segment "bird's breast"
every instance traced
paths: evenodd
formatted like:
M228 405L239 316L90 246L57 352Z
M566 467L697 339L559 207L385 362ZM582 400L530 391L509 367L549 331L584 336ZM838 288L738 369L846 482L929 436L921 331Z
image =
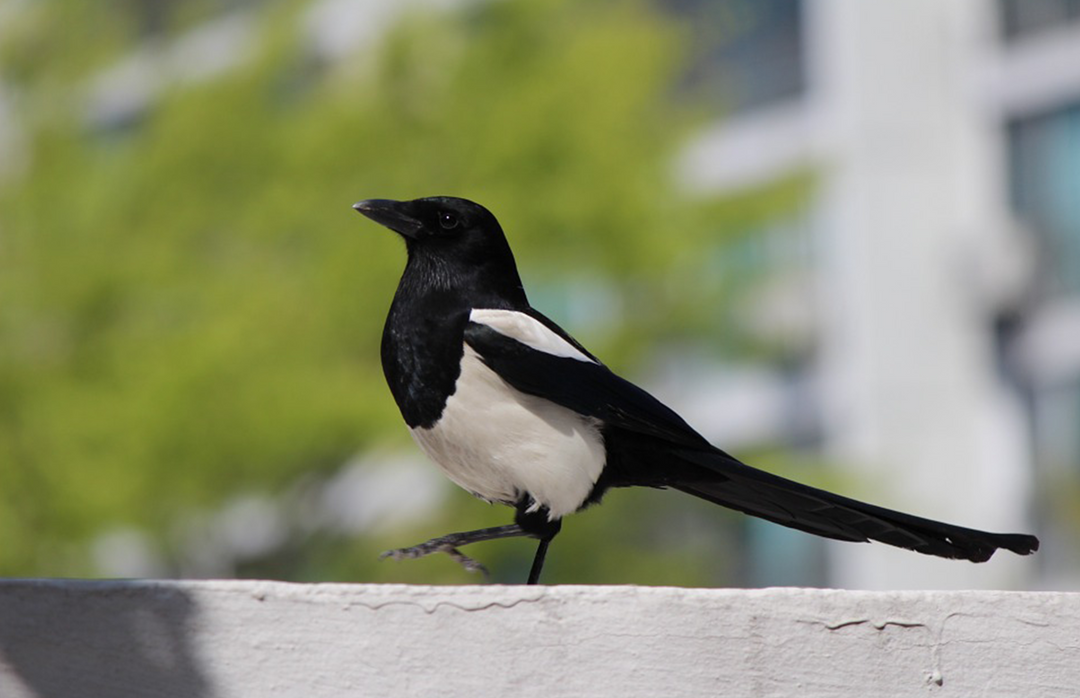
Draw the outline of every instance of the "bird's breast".
M461 362L461 372L438 420L429 427L417 427L410 430L418 444L452 481L483 499L513 504L523 495L530 496L534 508L546 507L554 520L577 510L589 495L605 464L605 447L597 422L547 400L523 393L511 387L486 365L475 351L466 344Z

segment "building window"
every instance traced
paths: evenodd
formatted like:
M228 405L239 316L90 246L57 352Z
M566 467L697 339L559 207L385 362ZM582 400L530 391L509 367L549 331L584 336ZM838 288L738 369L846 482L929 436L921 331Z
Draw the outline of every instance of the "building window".
M1080 295L1080 102L1069 107L1041 115L1013 120L1008 128L1012 204L1018 216L1037 235L1043 263L1042 292L1051 296Z
M663 0L663 5L677 15L691 21L693 40L691 66L686 79L687 88L715 99L725 110L739 112L798 96L805 90L803 8L802 0Z
M999 0L999 9L1003 34L1007 40L1013 40L1041 32L1067 22L1080 20L1080 0Z

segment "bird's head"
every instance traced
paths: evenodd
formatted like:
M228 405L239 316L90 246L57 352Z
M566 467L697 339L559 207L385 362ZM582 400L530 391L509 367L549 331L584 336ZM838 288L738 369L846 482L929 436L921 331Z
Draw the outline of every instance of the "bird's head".
M504 297L510 302L524 301L524 295L512 253L497 219L484 207L466 199L451 197L428 197L406 201L367 199L354 204L353 208L361 214L399 234L405 240L409 258L406 276L412 273L422 277L421 281L441 287L450 286Z

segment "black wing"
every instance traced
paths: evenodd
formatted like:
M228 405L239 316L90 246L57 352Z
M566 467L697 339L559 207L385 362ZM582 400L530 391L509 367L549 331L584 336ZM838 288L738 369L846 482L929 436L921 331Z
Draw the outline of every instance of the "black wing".
M589 354L571 337L542 315L534 312L528 314L593 360L588 361L552 355L530 347L486 325L470 322L465 329L465 340L481 357L486 364L508 383L521 392L545 398L583 415L598 419L606 424L655 437L677 445L713 449L711 445L676 413L642 389L615 374Z

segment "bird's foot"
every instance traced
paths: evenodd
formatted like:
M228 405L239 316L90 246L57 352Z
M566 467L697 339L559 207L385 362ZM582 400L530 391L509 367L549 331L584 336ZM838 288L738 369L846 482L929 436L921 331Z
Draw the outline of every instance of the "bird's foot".
M480 573L486 581L490 579L490 574L487 568L480 562L460 552L456 546L462 544L453 540L454 536L450 535L432 539L423 543L409 547L385 551L380 556L380 560L388 558L398 561L410 559L416 559L437 553L445 553L458 563L466 570L473 573Z
M471 531L453 533L431 539L415 546L387 551L380 555L380 559L390 558L397 560L415 559L436 553L446 553L468 571L481 573L487 581L491 576L484 565L460 552L459 547L473 543L510 537L531 536L516 524L507 525Z

